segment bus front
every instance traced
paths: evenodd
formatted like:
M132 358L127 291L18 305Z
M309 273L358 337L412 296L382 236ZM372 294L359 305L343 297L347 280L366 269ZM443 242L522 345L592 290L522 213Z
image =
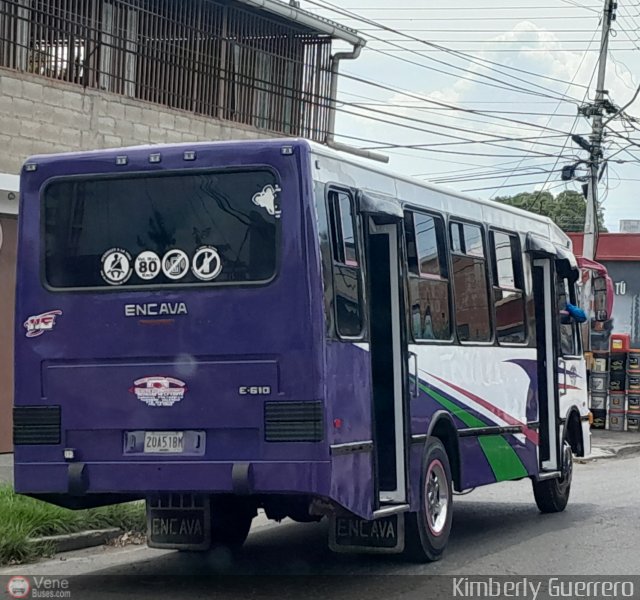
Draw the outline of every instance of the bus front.
M22 172L15 343L16 373L14 424L16 490L64 506L78 508L146 498L151 545L158 547L207 548L212 542L242 543L258 506L276 518L308 515L309 497L328 495L329 469L321 379L323 326L319 266L313 221L307 221L311 193L304 174L310 171L305 143L276 140L268 142L235 142L122 149L32 158Z

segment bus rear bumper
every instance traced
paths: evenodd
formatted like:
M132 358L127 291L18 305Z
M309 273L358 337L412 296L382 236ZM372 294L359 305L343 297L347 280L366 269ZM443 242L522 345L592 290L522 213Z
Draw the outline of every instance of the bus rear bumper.
M137 462L117 462L15 463L14 472L15 488L17 492L28 494L68 494L72 495L103 494L144 495L156 492L191 492L243 494L284 493L329 495L331 480L331 463L322 461L312 462L246 462L141 461Z

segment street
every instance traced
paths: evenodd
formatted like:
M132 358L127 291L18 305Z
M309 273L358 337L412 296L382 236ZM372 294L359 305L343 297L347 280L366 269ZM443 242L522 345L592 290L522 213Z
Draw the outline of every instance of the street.
M235 561L225 554L196 555L154 551L142 548L102 551L96 550L60 561L48 561L37 565L0 570L0 574L79 576L73 578L71 589L79 598L206 598L214 588L216 598L292 597L303 591L314 597L366 598L373 594L391 597L424 597L424 587L430 583L426 577L375 577L382 575L621 575L640 574L637 552L640 533L638 512L640 457L602 460L576 465L571 501L567 510L562 514L541 516L536 509L528 481L501 484L478 490L467 496L455 498L454 526L448 551L441 562L427 565L406 564L396 557L337 555L327 549L327 524L285 524L263 527L251 534L241 554ZM290 575L317 576L310 578L286 578Z

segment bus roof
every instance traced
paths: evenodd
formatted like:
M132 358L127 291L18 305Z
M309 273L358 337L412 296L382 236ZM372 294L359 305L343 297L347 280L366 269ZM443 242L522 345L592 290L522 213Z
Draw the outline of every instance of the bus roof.
M540 228L543 227L548 237L568 248L572 248L571 240L550 218L492 200L478 198L463 194L445 187L431 184L410 176L398 173L387 167L366 159L302 138L281 138L245 140L228 140L196 142L187 142L172 144L145 145L64 153L53 155L40 155L29 158L26 163L41 163L66 162L77 158L95 156L118 156L124 153L132 155L151 152L159 152L166 148L187 149L227 145L231 146L246 145L265 147L286 145L299 146L306 146L313 154L331 159L341 165L351 165L353 169L375 174L389 182L393 182L396 188L399 181L408 189L413 188L429 190L449 199L459 199L476 206L489 208L493 214L502 213L522 220L522 227L526 227L528 223L540 233ZM371 191L375 189L364 186Z
M312 141L307 141L313 153L322 156L339 160L342 164L347 163L359 168L374 172L399 181L444 195L491 208L493 210L510 213L525 220L532 221L549 227L550 237L555 237L557 241L562 241L567 248L572 248L571 238L548 217L492 200L473 197L442 186L431 184L410 176L398 173L387 167L376 164L372 161L349 154Z

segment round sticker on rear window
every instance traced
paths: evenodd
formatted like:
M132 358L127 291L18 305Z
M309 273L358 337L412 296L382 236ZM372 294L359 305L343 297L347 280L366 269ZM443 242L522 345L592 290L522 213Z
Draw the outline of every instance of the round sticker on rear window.
M214 279L219 275L222 270L222 264L220 256L216 248L212 246L202 246L196 250L192 260L192 273L198 278L204 281L209 281Z
M160 258L154 251L144 251L137 256L135 260L135 270L136 274L140 279L147 280L151 280L157 276L161 269L161 263Z
M113 248L106 251L101 258L101 274L104 280L111 285L121 285L127 282L132 273L132 258L129 252L121 248Z
M162 259L162 268L163 272L167 278L174 280L180 279L186 275L189 269L189 259L186 253L179 249L173 249L166 252Z

